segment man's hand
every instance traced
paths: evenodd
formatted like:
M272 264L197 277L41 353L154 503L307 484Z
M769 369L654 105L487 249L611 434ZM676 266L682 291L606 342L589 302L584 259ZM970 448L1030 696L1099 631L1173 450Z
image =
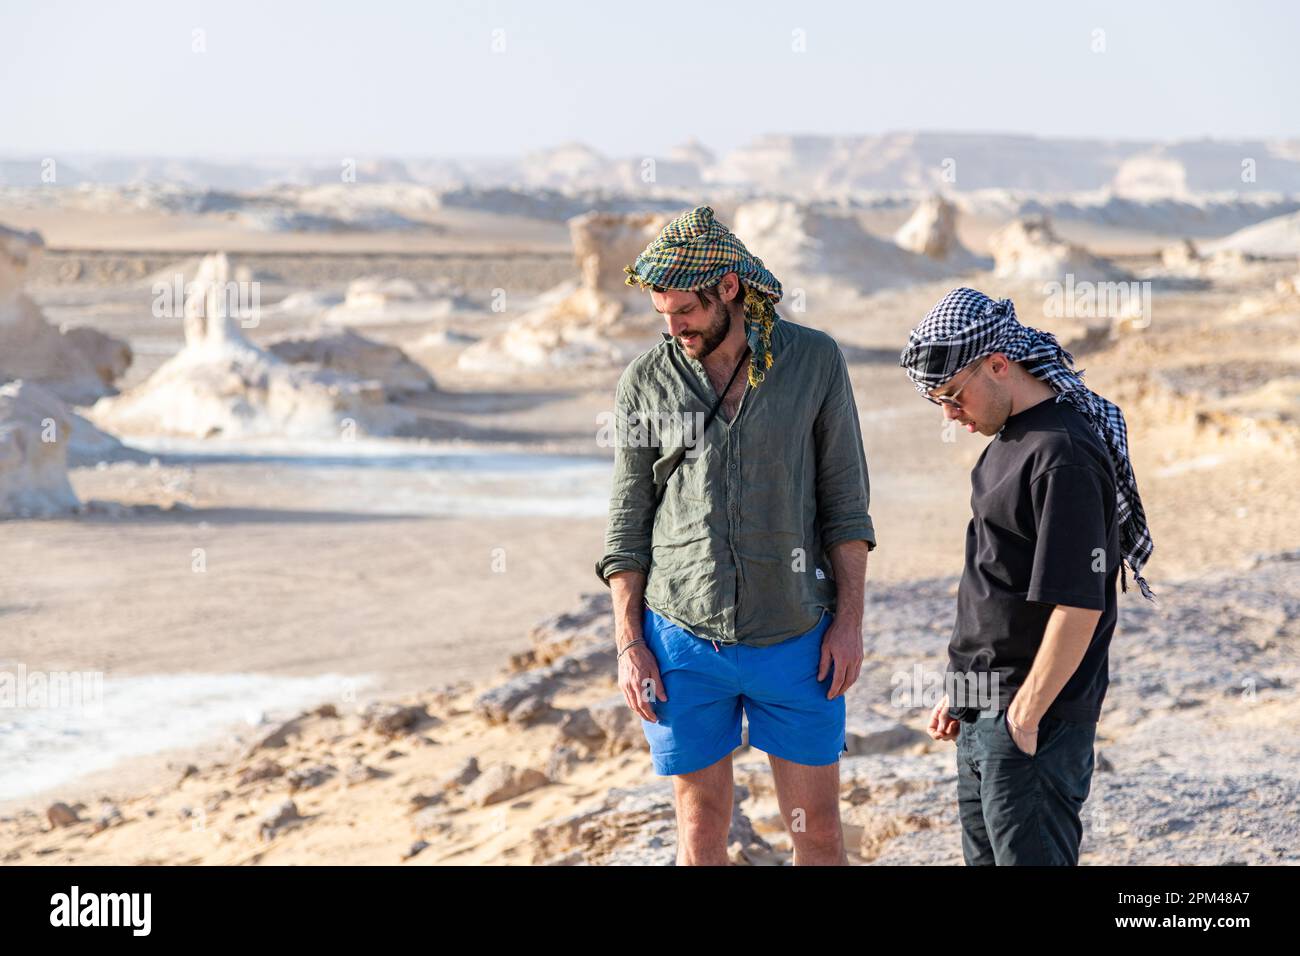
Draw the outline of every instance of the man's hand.
M834 678L827 694L828 700L846 692L857 680L861 670L864 655L861 625L849 617L836 614L822 639L820 663L817 674L818 682L824 681L833 661L834 669Z
M946 693L932 711L927 729L927 731L933 740L956 740L961 722L948 716L949 699Z
M1032 756L1036 753L1038 734L1037 726L1026 726L1011 712L1015 709L1015 700L1004 714L1004 720L1007 725L1007 730L1016 746L1027 755Z
M1090 645L1102 613L1100 610L1056 604L1049 616L1041 643L1025 680L1013 698L1004 716L1007 731L1018 748L1030 757L1036 753L1040 721L1078 667Z
M665 703L668 699L664 690L656 660L648 645L638 644L619 657L618 684L632 710L645 720L658 723L653 706L653 701L656 697Z

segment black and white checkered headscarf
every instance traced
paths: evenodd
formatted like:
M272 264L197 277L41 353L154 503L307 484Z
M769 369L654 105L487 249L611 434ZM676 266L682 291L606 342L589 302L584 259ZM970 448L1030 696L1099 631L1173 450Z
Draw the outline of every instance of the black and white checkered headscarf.
M1080 410L1108 448L1115 467L1117 482L1117 515L1120 525L1121 550L1145 598L1155 599L1140 571L1154 550L1128 452L1127 431L1123 413L1117 406L1088 389L1073 367L1073 356L1061 347L1054 335L1019 324L1010 298L996 301L973 289L962 287L948 293L910 334L908 347L901 352L900 363L919 392L925 393L949 381L959 370L996 351L1021 364L1033 375L1051 386L1058 394L1056 400L1068 402ZM1122 587L1127 590L1122 567Z

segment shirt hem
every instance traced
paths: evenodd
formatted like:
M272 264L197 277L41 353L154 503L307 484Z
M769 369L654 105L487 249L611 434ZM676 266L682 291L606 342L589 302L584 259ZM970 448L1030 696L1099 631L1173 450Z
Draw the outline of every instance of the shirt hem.
M854 540L866 541L869 553L877 547L873 529L865 527L855 531L842 534L832 538L826 538L823 542L823 550L829 556L829 551L840 544Z
M1075 592L1068 592L1039 589L1026 592L1025 601L1042 604L1061 605L1105 612L1106 606L1104 596L1099 603L1095 596Z
M595 562L595 572L598 578L607 588L611 586L608 579L610 575L622 571L636 571L648 575L648 567L642 567L636 560L623 556L603 557Z

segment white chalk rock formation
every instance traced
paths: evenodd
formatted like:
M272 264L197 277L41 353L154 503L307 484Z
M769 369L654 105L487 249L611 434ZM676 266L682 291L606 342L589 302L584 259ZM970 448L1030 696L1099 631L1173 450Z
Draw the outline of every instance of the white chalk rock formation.
M376 276L359 278L350 283L346 291L344 301L328 309L323 316L323 322L343 326L403 322L420 322L446 318L456 312L475 308L462 289L444 280L419 282L408 279Z
M45 517L73 512L80 503L68 480L68 457L73 428L73 415L67 405L51 392L36 384L19 380L0 386L0 517Z
M1064 240L1055 233L1048 217L1039 215L1016 219L990 236L989 247L995 259L995 274L1000 278L1031 280L1063 280L1066 275L1072 275L1078 280L1121 280L1129 278L1127 273L1106 259L1094 255L1082 247Z
M655 343L663 322L653 311L646 293L625 285L623 269L654 239L670 217L656 213L623 214L591 212L568 221L581 281L565 283L551 290L538 304L501 334L471 345L457 359L460 368L476 371L503 371L519 368L601 367L624 363Z
M1205 244L1208 252L1238 252L1250 256L1269 258L1291 258L1300 255L1300 212L1275 217L1237 231L1219 240Z
M1158 148L1145 153L1135 155L1124 160L1117 169L1112 182L1113 190L1119 195L1137 200L1188 196L1191 192L1188 187L1187 167L1178 159L1165 154Z
M1161 252L1161 260L1164 268L1172 270L1184 270L1195 266L1202 258L1196 245L1191 239L1185 238L1166 247Z
M184 307L185 346L147 380L118 396L99 400L90 413L94 421L119 434L157 434L196 437L247 437L272 435L292 437L336 437L354 432L386 435L402 425L405 416L387 404L383 385L325 369L300 368L247 340L229 306L232 270L224 253L206 256L188 287Z
M1224 246L1225 240L1198 244L1189 239L1184 239L1161 250L1161 267L1164 272L1180 278L1190 278L1255 288L1275 270L1275 257L1257 255L1231 245ZM1250 231L1242 230L1240 235Z
M908 220L897 232L894 237L896 243L904 249L940 262L964 268L976 266L976 259L959 240L956 227L958 214L956 204L935 193L921 202Z
M1248 295L1228 311L1225 317L1229 322L1265 318L1278 318L1294 327L1300 320L1300 271L1292 275L1275 279L1272 289ZM1221 251L1209 260L1211 266L1228 254ZM1288 350L1300 360L1300 350L1293 346ZM1295 340L1292 332L1287 336L1288 340ZM1215 278L1232 278L1232 276L1215 276ZM1281 352L1289 351L1284 348Z
M342 329L313 334L280 336L267 344L268 350L285 361L294 365L328 371L360 379L380 382L389 398L407 394L434 391L436 386L429 372L409 358L401 348L365 338L349 329Z
M532 153L526 156L522 164L521 174L525 184L534 187L564 188L578 184L593 185L605 185L610 171L610 160L590 146L576 142L568 142L552 148Z
M343 295L315 290L300 290L290 293L277 302L262 307L262 315L291 318L301 320L319 319L331 308L342 304L344 299Z
M133 358L133 352L127 343L97 329L85 326L72 327L64 326L60 331L66 345L84 356L104 384L113 392L112 386L129 368Z
M37 232L24 232L0 225L0 305L9 306L20 296L27 271L40 258L44 245L42 237Z
M787 303L798 289L821 295L855 296L942 278L953 271L942 264L869 233L851 212L782 200L763 200L745 203L738 208L731 227L747 246L782 282Z
M90 328L75 328L61 331L48 322L39 307L23 290L25 275L43 252L43 240L36 232L21 232L0 225L0 382L19 379L44 385L66 402L84 405L114 391L113 383L130 365L131 352L126 343Z
M702 171L713 167L717 162L716 154L698 140L693 137L669 150L669 158L674 161L692 164Z

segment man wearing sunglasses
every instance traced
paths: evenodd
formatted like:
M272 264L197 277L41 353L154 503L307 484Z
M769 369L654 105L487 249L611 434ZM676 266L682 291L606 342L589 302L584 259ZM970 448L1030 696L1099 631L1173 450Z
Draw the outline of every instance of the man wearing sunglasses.
M1108 681L1108 649L1116 620L1116 578L1126 590L1125 560L1145 596L1153 597L1139 572L1153 549L1127 450L1126 426L1120 409L1084 386L1071 357L1051 335L1019 324L1010 300L995 301L972 288L959 288L946 295L913 331L899 361L920 394L942 407L945 419L992 438L972 470L972 508L946 684L961 700L943 696L929 718L931 738L957 741L958 795L964 858L968 865L1075 865L1082 835L1081 809L1090 789L1095 731Z

